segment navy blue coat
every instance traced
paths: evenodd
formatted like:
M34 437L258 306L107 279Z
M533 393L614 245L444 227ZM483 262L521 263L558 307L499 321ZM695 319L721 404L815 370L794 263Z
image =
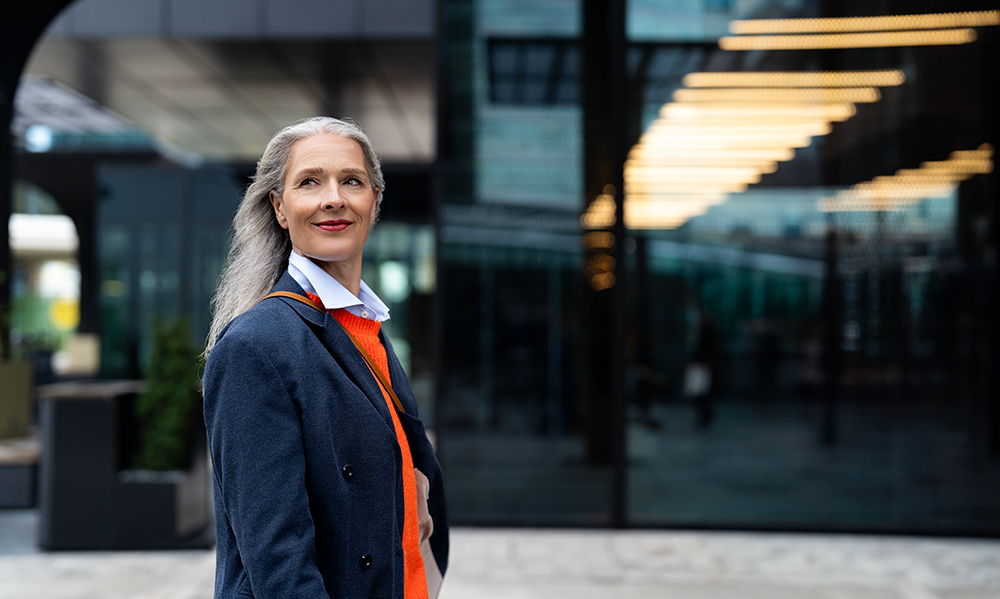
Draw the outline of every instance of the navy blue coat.
M355 598L370 597L404 599L402 541L404 514L401 452L384 396L365 362L338 322L332 316L287 298L271 298L234 319L220 335L208 359L204 375L205 417L213 468L217 542L216 598L247 597L284 599ZM432 548L442 574L447 569L448 529L441 469L426 436L408 380L386 337L381 337L387 353L392 384L406 412L398 414L409 442L414 465L430 480L429 510L434 522ZM303 294L301 287L286 273L273 288Z

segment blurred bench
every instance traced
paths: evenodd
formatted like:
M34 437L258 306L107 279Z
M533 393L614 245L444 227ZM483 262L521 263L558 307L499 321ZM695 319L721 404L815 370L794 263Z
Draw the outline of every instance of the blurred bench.
M18 439L8 439L0 441L0 509L8 509L31 508L36 505L36 495L38 467L40 456L40 446L37 438L22 438Z

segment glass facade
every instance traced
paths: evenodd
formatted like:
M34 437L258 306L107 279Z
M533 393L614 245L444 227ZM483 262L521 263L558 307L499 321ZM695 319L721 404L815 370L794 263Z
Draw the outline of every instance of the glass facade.
M232 217L241 196L241 182L233 169L208 167L194 170L176 166L113 164L99 166L98 177L103 194L98 204L98 259L100 274L101 376L108 378L140 377L148 361L153 323L157 318L174 318L183 313L189 321L193 344L201 345L208 330L208 307L227 250Z
M590 192L593 122L586 115L585 0L536 2L441 1L441 190L438 285L441 312L438 425L440 457L448 477L452 517L456 523L732 527L997 535L1000 531L1000 407L997 396L996 249L996 56L999 34L996 13L969 12L966 37L945 44L914 37L902 42L885 32L954 30L931 17L903 26L887 18L904 9L852 3L633 0L629 2L625 28L629 159L623 191ZM876 21L821 21L839 37L786 50L789 19L871 17ZM616 361L624 362L624 422L615 421L613 393L595 392ZM616 240L600 206L622 201L626 236ZM924 2L921 13L981 11L996 7ZM611 326L624 327L622 356L610 352ZM616 280L627 289L624 304L609 300ZM624 264L593 250L621 246ZM875 34L851 38L852 27ZM785 39L763 40L773 28Z

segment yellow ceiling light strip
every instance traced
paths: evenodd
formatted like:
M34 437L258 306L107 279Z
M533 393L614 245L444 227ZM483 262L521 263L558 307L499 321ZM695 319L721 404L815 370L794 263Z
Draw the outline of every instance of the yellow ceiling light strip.
M686 135L714 135L756 137L763 135L786 134L817 136L829 134L832 128L828 122L814 120L801 122L776 122L761 124L753 122L711 122L693 123L655 122L647 129L647 133L651 135L667 134Z
M819 201L818 206L819 211L828 213L833 212L885 212L901 210L913 203L914 199L883 196L871 198L858 195L838 196L834 198L825 198Z
M726 193L712 192L702 192L685 194L675 193L653 193L643 194L637 193L630 195L630 200L626 205L634 202L638 204L643 203L649 204L654 203L660 203L674 205L717 205L725 202L728 196Z
M807 135L791 134L761 134L753 136L743 136L736 134L719 133L714 135L709 133L673 134L666 132L651 135L645 140L648 144L681 147L702 150L761 149L807 148L811 143L811 137Z
M661 168L663 164L669 164L671 168L731 168L735 169L744 168L754 168L758 174L769 174L777 171L778 161L745 160L741 161L730 158L714 157L704 157L699 159L690 159L686 160L676 159L672 161L632 159L628 161L633 167L646 168Z
M898 69L877 71L831 72L702 72L690 73L683 78L683 84L689 88L800 88L889 87L902 85L906 79L904 73Z
M728 194L745 192L749 184L745 182L721 182L706 180L694 182L676 182L666 185L660 182L630 181L625 182L626 205L633 194L642 195L654 195L669 192L673 194L716 194L721 193Z
M625 166L625 177L632 183L663 183L667 184L682 183L699 183L707 180L720 183L759 183L761 170L754 167L685 167L651 166Z
M919 199L925 197L939 197L948 194L953 187L956 181L952 180L937 182L891 181L885 180L878 182L872 182L855 185L846 195L855 195L872 198L885 196L890 197Z
M959 183L977 174L987 174L993 171L993 146L984 143L977 150L952 152L948 160L922 163L919 169L901 169L891 176L879 176L870 181L857 184L830 197L819 200L819 210L826 212L899 210L925 198L944 197L952 193Z
M685 197L629 200L625 205L624 210L625 225L629 229L654 229L675 228L683 224L692 217L702 215L712 206L722 203L725 199L724 195L702 195Z
M719 149L699 150L691 148L654 148L647 144L642 144L634 147L629 154L629 161L674 165L697 164L717 164L764 163L786 161L791 160L794 156L794 150L790 148L748 149Z
M673 228L719 204L731 194L740 193L761 180L762 175L775 172L779 163L793 159L796 149L810 146L813 137L830 134L833 122L847 121L857 113L856 104L879 101L879 87L899 86L906 81L901 70L843 72L693 73L684 79L685 88L675 91L674 102L663 105L657 118L630 152L625 171L625 225L629 228Z
M660 109L660 117L672 121L733 120L749 121L781 119L809 119L838 122L846 120L857 114L853 103L846 102L836 103L755 103L741 102L723 103L687 104L667 103Z
M833 34L724 37L719 39L719 48L729 51L766 50L794 50L926 46L951 45L960 45L974 42L977 38L976 30L969 28L963 29L943 29L939 30Z
M795 104L854 103L876 103L881 97L878 89L874 87L861 87L859 88L717 88L679 89L674 92L674 101L680 103L751 103Z
M754 20L732 21L728 29L735 35L809 33L822 33L919 30L991 26L1000 25L1000 10L987 11L870 17L824 18Z

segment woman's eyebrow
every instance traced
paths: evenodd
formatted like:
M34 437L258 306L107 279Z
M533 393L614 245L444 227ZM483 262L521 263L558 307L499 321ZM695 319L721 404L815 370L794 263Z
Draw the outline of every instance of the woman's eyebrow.
M363 169L351 168L346 168L342 170L341 169L340 174L344 175L359 176L367 176L367 171Z
M293 173L293 179L299 179L309 176L314 176L322 174L324 171L323 167L314 166L312 167L305 167Z
M325 168L317 166L308 166L293 172L293 179L300 179L304 177L321 175L327 172ZM367 170L352 167L348 167L340 170L337 172L338 176L358 176L367 177Z

